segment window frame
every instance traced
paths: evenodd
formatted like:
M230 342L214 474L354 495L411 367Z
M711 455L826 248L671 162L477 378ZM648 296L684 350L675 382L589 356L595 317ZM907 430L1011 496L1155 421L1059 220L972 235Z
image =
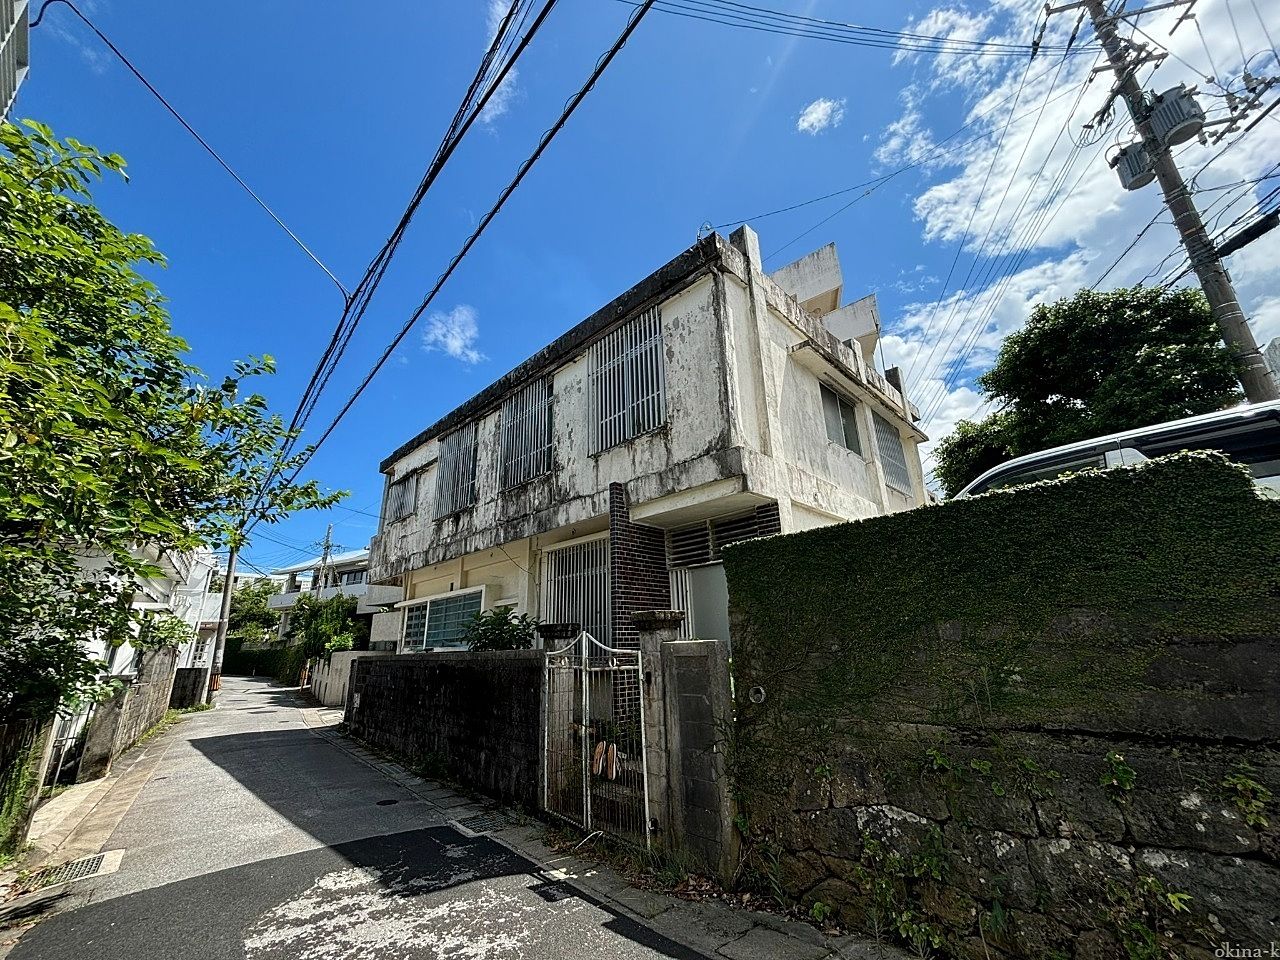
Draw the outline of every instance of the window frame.
M388 481L385 514L387 523L394 523L411 516L417 511L419 471L415 470L397 479ZM411 487L411 492L406 495L402 491Z
M472 420L438 439L433 518L439 520L473 507L478 500L478 487L479 421ZM452 444L456 441L458 445L457 450Z
M825 382L819 381L820 398L823 414L824 429L829 443L835 444L852 453L865 459L864 449L858 415L858 402ZM832 423L828 406L828 395L836 404L835 410L841 421L841 438L832 437ZM853 432L854 446L849 446L849 436L850 426Z
M400 634L400 652L405 653L422 653L428 650L427 638L431 628L431 604L443 600L459 598L477 593L481 599L477 613L483 613L486 608L486 587L482 585L478 587L469 587L437 594L404 602L399 608L403 611ZM410 647L407 640L409 617L411 610L426 607L426 618L423 624L423 633L421 645ZM444 645L444 649L465 649L461 643ZM430 649L434 649L437 645L432 644Z
M553 373L538 378L504 400L499 415L499 488L504 491L531 481L550 472L553 465L555 394Z
M911 472L900 432L890 420L872 409L873 426L875 431L877 449L879 453L882 472L886 485L898 492L909 496L913 493ZM885 436L891 436L896 442L897 460L886 453ZM901 470L901 477L894 475L896 470Z
M590 345L587 352L589 363L588 378L592 420L591 454L595 455L622 445L664 426L668 420L664 341L661 304L648 308L620 324Z

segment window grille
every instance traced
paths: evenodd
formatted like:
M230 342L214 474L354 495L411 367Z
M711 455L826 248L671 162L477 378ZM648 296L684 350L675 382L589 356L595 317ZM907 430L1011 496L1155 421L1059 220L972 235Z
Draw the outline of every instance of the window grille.
M667 542L668 565L673 568L697 565L716 561L721 558L723 547L741 541L780 533L780 520L775 504L746 513L705 521L669 530Z
M481 610L483 602L483 590L472 590L440 597L406 608L404 626L404 647L406 651L440 647L459 646L472 620Z
M551 470L552 434L553 382L551 377L543 377L507 399L503 404L500 416L501 432L501 487L505 489L525 482Z
M440 453L437 466L435 516L439 518L473 505L476 501L477 443L477 423L473 421L442 438L440 442Z
M839 394L824 384L820 384L820 388L826 432L829 440L840 445L853 452L861 454L862 450L857 423L857 407L853 401Z
M417 486L417 474L413 473L390 484L388 491L387 516L387 522L393 522L412 514L416 508Z
M634 319L617 328L592 345L589 351L594 433L593 452L605 450L658 427L666 421L665 378L660 307L653 307Z
M546 551L542 561L542 579L541 620L550 623L575 623L602 643L608 644L610 639L609 544L607 537Z
M900 434L892 423L877 413L873 412L873 418L878 446L883 466L885 479L888 486L905 493L911 493L911 479Z

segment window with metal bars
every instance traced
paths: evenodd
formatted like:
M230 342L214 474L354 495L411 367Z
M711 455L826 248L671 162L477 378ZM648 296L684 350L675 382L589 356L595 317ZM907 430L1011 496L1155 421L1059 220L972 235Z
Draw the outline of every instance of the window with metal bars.
M552 463L553 396L553 379L549 376L536 381L504 401L500 415L501 443L501 487L505 489L528 481L549 471Z
M862 451L857 422L857 410L855 402L843 396L824 384L820 384L821 399L827 435L829 440L861 455Z
M417 485L417 474L413 473L390 484L388 491L386 516L387 522L394 522L412 514L416 507Z
M873 411L873 419L880 456L887 485L904 493L911 493L911 478L900 433L890 421Z
M656 428L666 422L665 374L663 357L660 307L653 307L604 336L589 348L591 394L593 410L593 453L605 450Z
M599 538L568 546L547 550L542 557L542 592L539 618L546 623L575 623L602 643L608 644L610 639L609 542L607 538Z
M476 503L477 441L477 424L473 421L442 438L437 466L435 506L435 517L440 518L456 512Z
M438 647L460 646L467 629L473 618L481 611L483 603L483 590L471 590L432 599L405 609L403 650L421 650Z

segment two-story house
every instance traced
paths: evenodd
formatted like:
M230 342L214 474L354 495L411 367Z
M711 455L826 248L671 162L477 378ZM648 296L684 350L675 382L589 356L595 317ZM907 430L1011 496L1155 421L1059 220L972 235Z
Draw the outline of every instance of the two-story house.
M400 651L456 646L475 612L505 605L549 623L573 623L620 648L637 643L630 613L640 609L684 609L688 636L727 637L727 596L719 551L730 542L913 508L927 502L917 445L927 439L916 425L918 412L903 398L894 369L882 376L873 365L880 324L874 295L842 306L843 277L833 244L769 275L764 273L756 234L745 226L729 238L707 236L392 453L380 464L387 484L379 533L372 542L371 583L402 585Z
M290 626L291 612L302 595L309 595L318 600L325 600L340 594L357 598L356 616L368 620L370 628L370 650L395 650L399 637L399 615L387 615L387 609L402 598L399 587L370 586L368 579L369 553L367 549L317 558L273 571L272 578L280 578L282 590L268 598L268 608L280 612L277 641L285 644Z

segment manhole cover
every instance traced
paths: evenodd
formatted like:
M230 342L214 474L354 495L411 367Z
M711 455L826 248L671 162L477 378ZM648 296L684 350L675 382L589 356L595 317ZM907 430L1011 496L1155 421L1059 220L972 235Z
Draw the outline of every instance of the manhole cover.
M375 802L377 806L388 806L398 804L399 800L397 799L383 799Z
M512 819L500 812L484 812L455 821L461 826L474 833L486 833L507 828L516 825Z
M43 869L35 875L30 886L31 889L39 889L96 876L101 870L105 855L98 854L93 856L72 861L56 866Z

